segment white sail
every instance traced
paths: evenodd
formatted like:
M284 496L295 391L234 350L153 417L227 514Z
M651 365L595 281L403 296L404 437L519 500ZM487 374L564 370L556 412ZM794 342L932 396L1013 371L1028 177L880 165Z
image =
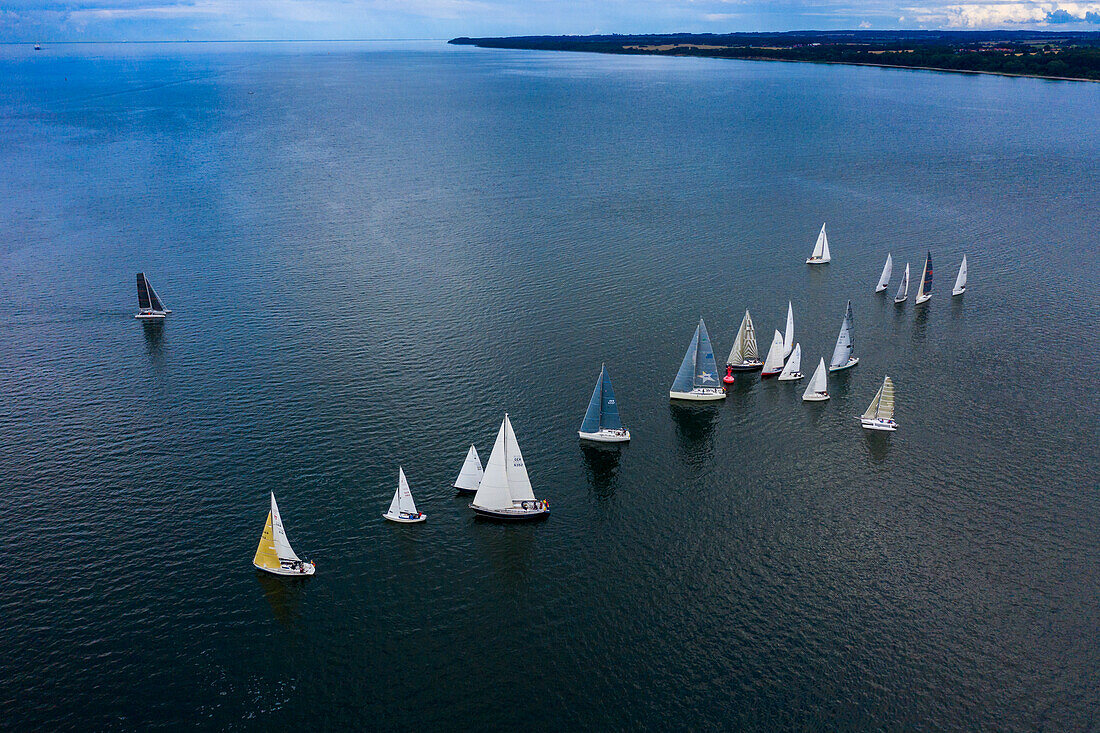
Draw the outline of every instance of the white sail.
M411 514L414 515L418 513L416 509L415 505L407 479L402 468L399 467L399 483L398 488L395 494L394 501L391 505L390 512L394 513L395 507L399 513Z
M459 474L453 485L455 488L472 491L477 489L481 481L484 471L478 455L475 446L471 445Z
M739 365L749 362L755 362L759 359L754 328L749 311L746 310L726 364Z
M790 355L794 347L794 330L793 305L789 300L785 331L783 339L783 357L784 359Z
M294 552L288 540L278 507L273 492L271 494L271 506L270 510L271 514L273 535L273 542L276 553L280 560L293 561L301 560Z
M852 355L853 350L852 335L852 323L851 318L852 314L851 301L848 301L846 312L842 323L831 359L830 368L834 370L848 365Z
M895 389L892 380L886 375L879 394L876 416L880 419L884 419L893 420L894 416L895 398Z
M886 290L892 275L892 254L888 254L884 267L875 290L876 293Z
M489 458L486 464L483 476L472 503L476 505L490 509L504 509L513 507L512 498L509 490L508 475L506 464L505 448L506 432L505 423L503 420Z
M814 247L811 257L807 262L820 263L830 262L831 258L825 224L823 223Z
M901 302L907 299L908 286L909 282L909 273L910 271L908 262L906 264L902 280L900 284L895 298L895 302Z
M879 405L883 390L881 385L874 398L867 409L862 416L863 419L875 419L878 415Z
M803 400L813 400L820 399L820 395L827 395L827 376L824 359L820 358L819 364L812 377L803 396Z
M790 357L787 362L782 372L777 379L783 381L793 380L801 378L800 370L801 354L800 344L796 343Z
M505 451L509 493L513 501L535 501L533 489L510 421L506 413L504 421L506 436Z
M960 295L965 291L967 279L967 260L965 254L964 254L952 292L952 295Z
M763 374L776 373L782 370L784 354L783 353L783 336L777 329L774 333L772 342L764 362L762 372Z

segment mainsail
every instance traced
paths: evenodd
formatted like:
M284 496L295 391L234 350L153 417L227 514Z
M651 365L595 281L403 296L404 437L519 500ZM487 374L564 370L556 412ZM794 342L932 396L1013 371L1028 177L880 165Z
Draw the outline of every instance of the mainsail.
M488 509L510 509L515 501L534 501L534 493L507 413L502 423L485 469L483 478L473 501L474 505Z
M817 367L804 393L803 398L813 400L820 394L827 393L827 378L825 366L823 357L821 358Z
M888 253L888 255L882 272L875 290L875 292L880 292L886 290L892 274L892 254Z
M704 323L701 317L699 325L699 337L697 345L693 383L693 387L719 387L718 371L712 345Z
M851 301L849 300L847 306L846 312L838 337L831 360L830 368L836 368L845 366L848 362L852 354L853 349L852 328L852 312Z
M457 489L469 491L473 491L477 489L481 481L483 474L483 468L476 450L475 446L471 445L459 474L453 485Z
M916 298L916 302L920 303L928 300L931 296L933 277L933 270L930 251L929 250L926 260L922 276Z
M137 286L139 305L139 309L143 311L165 312L165 307L146 276L143 272L137 274Z
M746 310L726 364L737 366L752 362L758 362L759 358L754 328L749 311Z
M620 430L622 425L613 391L609 374L604 366L598 379L586 413L580 429L581 433L595 433L602 429Z
M793 305L789 300L786 324L783 340L783 357L785 358L790 355L794 347L794 330Z
M795 378L794 375L800 372L801 351L800 344L796 343L791 355L778 378L781 381L787 381Z
M272 523L274 548L280 560L298 561L299 559L292 549L287 537L283 523L273 492L271 494L271 508L270 508Z
M402 468L399 467L399 485L394 495L387 513L391 515L397 516L402 513L412 515L418 515L408 482Z
M902 280L900 284L895 298L895 302L901 302L907 299L909 279L909 265L907 262L906 264Z
M894 385L891 379L887 375L882 383L872 402L862 416L863 419L872 420L876 419L885 420L892 420L894 413Z
M781 371L783 367L783 336L777 329L774 333L772 342L764 362L762 372L764 375L777 373Z
M966 256L964 253L955 284L953 288L952 295L957 295L961 294L965 291L967 279L967 261Z
M826 230L826 225L823 223L814 247L810 260L818 262L829 262L831 258Z

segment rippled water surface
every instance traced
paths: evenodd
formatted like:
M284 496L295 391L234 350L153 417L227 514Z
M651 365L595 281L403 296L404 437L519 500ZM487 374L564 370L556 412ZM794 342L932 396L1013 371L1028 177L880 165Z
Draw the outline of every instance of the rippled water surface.
M0 545L9 570L0 600L0 728L140 729L188 725L233 729L404 728L836 728L1094 729L1100 726L1100 426L1100 275L1100 85L850 67L478 50L433 44L182 44L0 49ZM741 376L721 405L670 406L667 392L699 316L705 317L721 361L747 307L766 343L792 300L805 371L830 353L848 298L855 309L857 368L830 379L830 402L802 404L803 387ZM552 501L552 518L532 527L478 521L449 487L472 441L486 458L503 412L509 410L538 495ZM273 489L298 552L317 561L317 576L301 584L259 576L250 565ZM602 362L607 362L633 443L621 451L581 448L575 435ZM917 272L929 248L936 268L935 297L926 308L897 307L872 291L887 252ZM898 385L898 434L867 435L855 420L888 372ZM403 465L428 523L401 527L381 520ZM135 321L134 273L145 270L173 313L161 329ZM828 221L834 261L816 270L803 265L822 221ZM969 257L970 291L954 300L947 294L963 253Z

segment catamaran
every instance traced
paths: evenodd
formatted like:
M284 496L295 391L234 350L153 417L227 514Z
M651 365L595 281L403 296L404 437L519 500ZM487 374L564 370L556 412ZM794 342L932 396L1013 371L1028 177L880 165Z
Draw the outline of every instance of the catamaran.
M483 474L483 468L476 450L475 446L471 445L469 449L459 475L452 486L460 493L472 493L476 491L481 481Z
M884 291L887 289L892 273L892 254L888 253L886 261L875 290L876 293Z
M782 371L784 365L783 342L783 336L777 329L774 333L772 342L762 367L761 377L764 378L777 375Z
M964 254L952 292L952 296L957 296L962 294L966 291L967 273L967 264L966 255Z
M139 306L139 313L134 316L139 319L164 319L166 315L172 312L164 307L163 303L152 286L145 274L142 272L137 274L137 286Z
M503 420L480 485L470 506L479 515L502 519L532 519L548 516L550 511L548 501L536 499L509 417L506 412Z
M845 314L831 360L829 371L834 372L850 368L856 365L860 359L852 356L853 346L852 328L853 324L851 301L849 299Z
M382 516L388 520L400 523L416 523L423 522L427 519L427 515L417 510L403 468L399 468L399 480L398 485L388 510Z
M794 347L794 331L793 304L789 301L788 306L788 310L784 335L783 340L783 358L785 359L791 354Z
M796 343L791 355L778 378L778 381L793 381L802 379L803 375L800 371L801 352L800 345Z
M253 562L257 569L276 575L285 576L308 576L315 574L315 563L303 561L295 554L288 540L274 495L270 494L270 509Z
M905 302L907 298L910 268L908 263L906 263L903 277L893 302L896 304L900 304Z
M735 371L749 371L761 368L763 363L759 358L754 328L749 311L746 310L727 361L727 367Z
M705 401L725 399L726 394L719 381L712 346L703 319L701 318L669 393L671 399Z
M895 389L892 381L887 375L872 402L860 418L862 428L880 431L897 431L897 424L894 420L895 399L894 395Z
M630 440L630 433L622 425L609 374L604 364L602 368L578 434L581 439L599 442L626 442Z
M830 262L831 258L825 223L823 223L810 258L806 260L806 264L822 264Z
M827 389L827 375L823 358L821 358L819 364L812 377L802 397L803 401L822 401L830 399Z
M932 296L933 269L931 259L931 255L929 250L920 283L915 299L915 304L921 304L929 300Z

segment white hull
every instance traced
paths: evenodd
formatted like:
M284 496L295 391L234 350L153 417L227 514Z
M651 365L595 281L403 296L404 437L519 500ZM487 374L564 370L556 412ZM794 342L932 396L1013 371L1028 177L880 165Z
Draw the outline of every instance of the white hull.
M887 290L888 288L888 283L887 285L877 286L875 290L876 293L883 292Z
M956 296L961 295L965 292L966 289L964 285L964 287L956 289L953 289L952 294L952 296Z
M675 399L691 401L711 401L725 399L726 395L725 391L720 388L696 388L689 392L682 392L670 391L669 395L671 399Z
M418 523L426 521L427 515L421 512L416 515L410 515L406 513L400 513L392 514L388 512L381 515L387 520L399 523Z
M895 298L894 301L895 305L899 305L907 301L907 296L905 297L899 298Z
M548 516L550 512L548 503L538 501L532 502L528 501L515 504L512 508L498 509L490 509L472 504L468 505L479 515L499 519L519 520L534 519ZM528 504L527 508L523 508L522 504Z
M811 257L806 260L806 264L825 264L830 262L832 258L817 258Z
M795 372L789 375L785 376L781 374L776 381L795 381L803 379L804 375L800 372Z
M739 364L735 364L727 363L727 367L731 367L735 371L753 371L762 368L763 364L762 360L757 362L746 362Z
M468 488L460 487L456 485L453 485L453 488L457 490L460 493L476 493L477 488Z
M627 429L619 430L602 429L594 433L587 433L582 431L578 431L579 439L586 440L597 442L613 443L628 442L630 439L630 433Z
M850 357L848 362L846 364L836 367L829 366L829 372L833 372L842 371L850 368L855 366L859 361L859 357Z
M142 312L133 316L137 319L144 320L163 320L166 316L166 312L155 312Z
M301 569L287 568L270 569L254 563L254 568L274 575L286 577L304 577L314 575L316 569L314 562L303 563Z
M802 396L803 401L825 401L831 398L827 393L813 393L815 394L807 395Z
M893 420L875 419L861 418L861 426L865 429L880 431L897 431L897 425Z
M919 295L915 298L915 304L919 305L931 299L932 295L928 294L923 296Z
M761 371L761 378L766 378L775 376L780 375L782 371L782 367L772 371Z

